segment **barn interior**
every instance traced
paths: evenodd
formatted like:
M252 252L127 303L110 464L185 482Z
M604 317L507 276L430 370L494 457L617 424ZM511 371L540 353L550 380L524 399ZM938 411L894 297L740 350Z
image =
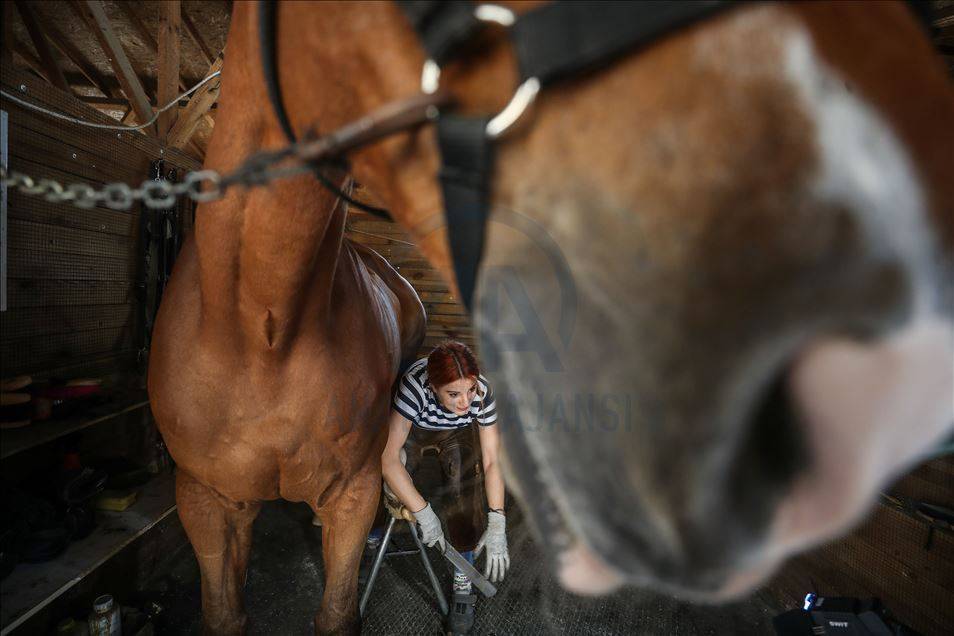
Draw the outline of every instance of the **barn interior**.
M190 634L202 631L199 567L176 511L175 467L152 416L145 381L152 326L179 249L194 225L196 203L186 198L161 211L137 203L125 212L100 201L85 209L32 196L4 182L0 228L0 376L3 380L2 448L0 634L82 634L97 599L108 593L122 609L122 634ZM180 183L188 172L200 170L215 127L220 85L215 75L188 96L178 97L229 64L225 45L233 2L218 0L115 1L111 0L3 1L2 72L2 147L4 168L61 184L136 184L161 178ZM771 581L743 600L717 606L692 603L654 590L629 589L593 599L566 593L549 571L516 503L508 500L511 561L517 565L492 599L479 599L475 634L685 634L774 633L773 617L802 606L807 595L880 600L898 622L922 634L949 634L954 623L954 454L948 449L928 458L883 491L864 523L849 535L790 560ZM268 501L254 527L254 544L245 592L250 634L310 634L323 587L321 536L306 505ZM401 226L353 209L347 217L346 238L377 251L415 287L429 318L419 357L447 338L479 350L466 309ZM363 616L364 634L442 633L439 605L405 524L398 524L394 541L406 554L385 559ZM954 77L954 0L933 0L934 43ZM48 111L96 124L130 126L124 130L94 128L50 117ZM430 555L442 587L449 589L451 573L435 554ZM374 555L370 547L362 559L359 588L366 587ZM439 488L435 461L422 472L424 488ZM151 124L159 106L175 102Z

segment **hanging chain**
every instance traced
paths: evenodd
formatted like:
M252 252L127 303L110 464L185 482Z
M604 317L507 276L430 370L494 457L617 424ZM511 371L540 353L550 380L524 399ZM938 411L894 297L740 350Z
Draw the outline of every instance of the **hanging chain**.
M98 189L86 183L76 183L65 186L52 179L35 179L0 165L0 184L28 195L37 196L54 203L67 203L87 209L102 205L113 210L128 210L139 200L149 209L168 209L184 196L201 204L221 199L230 188L237 186L246 188L265 185L275 180L313 171L321 165L339 165L347 152L368 145L393 134L411 130L421 125L435 121L441 107L451 102L450 94L439 92L431 94L421 94L386 104L371 113L346 124L326 136L310 137L274 151L263 151L251 156L233 172L224 175L209 169L189 172L181 182L175 183L161 179L145 181L137 188L121 182L109 183Z
M230 187L264 185L276 179L302 173L313 169L301 163L277 168L275 164L285 160L291 153L284 150L274 153L265 153L255 156L234 172L224 176L213 170L200 170L187 173L181 183L160 179L144 181L137 189L123 182L109 183L98 189L86 183L76 183L64 185L52 179L34 179L22 173L0 167L0 182L6 188L15 188L23 194L40 197L52 203L70 203L78 208L88 209L101 205L114 210L127 211L139 200L149 209L167 209L174 206L179 199L186 197L198 203L203 203L221 199Z

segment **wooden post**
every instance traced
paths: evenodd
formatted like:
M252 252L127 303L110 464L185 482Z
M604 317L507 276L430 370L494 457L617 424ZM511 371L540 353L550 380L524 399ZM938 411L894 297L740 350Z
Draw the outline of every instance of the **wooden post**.
M139 121L145 122L152 118L152 111L148 99L140 81L133 68L119 40L112 29L101 0L87 0L76 5L101 46L117 77L124 93L129 100Z
M180 53L180 39L181 5L180 0L167 0L160 4L159 34L158 41L158 80L157 101L160 108L178 96ZM167 134L172 127L177 117L178 107L174 107L160 115L157 124L157 134L160 140L165 140Z
M183 149L192 136L200 120L206 115L218 98L221 82L221 76L210 81L195 92L168 136L167 143L172 146ZM224 54L220 54L209 69L209 74L221 70L224 62Z
M159 52L158 44L137 14L134 7L136 3L127 1L117 2L117 6L121 9L142 40L142 44L148 48L158 56ZM180 90L185 91L192 87L181 76L179 79L179 86ZM185 15L180 8L180 15Z
M31 7L22 0L16 0L15 4L19 12L32 42L40 58L45 77L55 86L68 92L71 90L60 68Z

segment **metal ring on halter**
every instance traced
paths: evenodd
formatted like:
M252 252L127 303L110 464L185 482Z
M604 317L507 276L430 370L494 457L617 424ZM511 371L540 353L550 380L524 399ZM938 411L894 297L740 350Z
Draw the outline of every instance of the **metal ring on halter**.
M540 81L535 77L531 77L523 82L517 89L507 105L487 123L486 133L489 138L496 139L500 137L516 123L535 99L540 89ZM482 4L475 8L474 15L480 22L492 22L505 27L512 26L517 18L510 9L498 5L488 4ZM438 90L441 72L440 66L432 59L427 59L423 65L421 81L421 91L426 94L433 94Z

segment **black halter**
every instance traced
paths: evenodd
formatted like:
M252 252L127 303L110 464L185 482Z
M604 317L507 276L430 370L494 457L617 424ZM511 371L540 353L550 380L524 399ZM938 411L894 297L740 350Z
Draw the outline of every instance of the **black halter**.
M541 87L576 75L734 3L720 0L611 2L577 1L554 2L519 17L509 28L518 61L522 81L536 77ZM472 299L482 253L487 219L493 155L493 141L486 132L490 118L463 117L443 112L436 123L442 162L440 178L444 199L445 217L456 277L462 300L468 310L472 310ZM398 4L419 35L432 63L438 66L452 58L484 23L475 14L476 5L468 0L399 0ZM291 143L297 142L282 99L276 57L276 1L266 0L259 3L259 29L263 69L269 97L280 125ZM324 186L355 207L379 216L388 217L388 211L353 200L322 174L319 166L315 164L315 175Z
M534 80L539 89L596 68L723 9L740 4L730 0L625 1L565 0L552 2L516 18L507 26L519 67L522 88ZM463 117L442 111L436 123L442 162L440 177L444 200L445 217L458 287L465 306L472 311L472 299L482 252L487 219L494 140L487 132L490 119ZM463 46L488 20L478 17L477 5L467 0L398 0L398 4L418 34L434 69L460 53ZM281 97L276 60L276 3L272 0L259 2L259 23L263 67L268 93L278 119L290 142L296 141ZM318 170L314 171L322 184L358 208L380 216L387 216L387 211L354 201L345 195Z

